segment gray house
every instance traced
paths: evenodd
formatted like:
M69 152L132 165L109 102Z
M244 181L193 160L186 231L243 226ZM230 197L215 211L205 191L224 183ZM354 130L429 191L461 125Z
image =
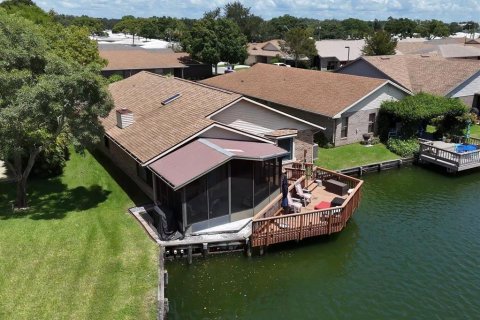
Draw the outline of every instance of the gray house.
M388 100L399 100L410 94L408 90L388 80L347 75L294 68L286 68L273 65L257 64L247 70L220 76L201 81L202 83L241 94L282 112L326 128L324 132L327 139L337 146L362 141L364 132L374 134L376 130L377 115L382 102Z
M367 56L361 57L337 71L338 73L343 74L362 76L388 80L393 82L414 93L424 92L437 95L454 98L459 98L465 102L468 106L480 108L480 61L476 60L460 59L448 59L433 55L396 55L394 56Z

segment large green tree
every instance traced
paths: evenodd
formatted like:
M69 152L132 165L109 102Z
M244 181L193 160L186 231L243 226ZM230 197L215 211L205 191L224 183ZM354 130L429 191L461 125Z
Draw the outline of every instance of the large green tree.
M223 61L230 63L243 63L248 55L246 50L247 40L238 27L232 20L212 15L209 12L204 18L196 22L190 31L186 34L182 40L182 46L194 59L217 66L218 62Z
M224 8L224 12L225 18L233 20L239 27L243 34L247 37L248 41L255 41L260 39L261 35L261 30L263 22L264 22L262 18L254 15L250 12L250 8L245 6L239 1L235 1L226 4Z
M434 20L428 20L419 22L417 26L416 32L420 34L422 37L426 37L427 38L432 39L436 37L448 37L450 34L450 29L448 25L441 21L433 19Z
M43 25L52 23L54 19L40 8L31 0L8 0L0 3L0 7L5 9L7 13L13 13L25 18L37 24L43 24Z
M19 208L27 207L27 180L40 152L54 147L59 139L66 139L78 149L100 142L102 134L102 128L98 117L106 116L113 105L104 81L100 74L101 65L97 59L82 62L70 52L61 50L61 46L49 44L42 34L42 30L29 21L0 11L0 135L2 139L0 145L0 156L14 176L17 184L17 197L14 205Z
M384 31L379 31L370 36L365 39L365 44L362 50L363 54L368 56L383 55L394 55L397 44L397 40L392 38L390 34Z
M371 26L366 22L362 20L351 18L342 21L341 24L347 35L350 39L362 39L373 31L373 26Z
M313 40L312 34L309 30L300 28L296 28L289 30L285 36L285 40L280 43L282 51L293 58L296 67L300 59L305 58L311 59L313 56L317 55L317 52L314 39Z
M128 16L121 17L123 18L113 27L112 31L116 33L124 33L132 35L132 43L134 46L135 42L135 37L140 33L142 26L143 20L141 19L135 18L134 16L128 15Z

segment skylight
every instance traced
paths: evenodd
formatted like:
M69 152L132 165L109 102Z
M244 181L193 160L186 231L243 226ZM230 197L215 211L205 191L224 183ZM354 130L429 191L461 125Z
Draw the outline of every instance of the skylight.
M182 95L180 94L176 94L167 99L161 102L162 105L166 105L174 101L180 97Z

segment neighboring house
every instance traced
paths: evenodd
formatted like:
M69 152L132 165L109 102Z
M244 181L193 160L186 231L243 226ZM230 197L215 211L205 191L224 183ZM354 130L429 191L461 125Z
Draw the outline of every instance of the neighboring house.
M316 41L316 48L319 55L314 60L314 65L321 70L325 71L328 70L335 70L348 63L348 62L356 59L362 55L362 50L365 44L365 40L326 40Z
M480 101L479 97L480 91L480 61L476 61L461 59L446 59L438 56L420 55L397 55L395 56L366 56L360 58L339 70L338 73L371 77L382 79L390 80L414 93L424 92L447 97L457 97L461 99L468 105L474 107L480 107Z
M280 40L276 39L260 43L249 43L247 47L248 56L245 62L248 65L252 65L258 63L267 63L278 62L277 60L285 61L288 58L286 54L281 51Z
M362 141L362 133L375 133L377 116L381 103L386 100L400 100L411 93L407 90L390 81L370 78L294 68L280 68L276 66L264 64L257 64L249 69L241 72L228 74L201 81L209 85L238 93L256 100L278 110L326 128L325 135L336 146Z
M127 79L111 84L109 88L116 107L102 122L105 129L104 143L98 147L139 186L165 213L168 221L173 221L182 232L194 231L246 218L250 218L279 194L282 164L295 160L313 162L313 135L322 127L283 113L234 93L178 78L162 76L147 72L141 72Z
M430 40L426 40L413 38L414 39L403 39L398 42L396 50L398 55L414 55L418 54L429 55L437 55L441 57L449 59L454 58L459 58L476 60L480 60L480 46L476 40L469 40L465 38L450 38Z
M195 61L186 53L175 53L169 49L144 49L140 47L133 47L114 45L99 45L99 50L100 56L108 61L108 65L102 70L102 74L107 77L117 73L125 79L141 71L147 71L158 74L167 75L169 74L177 77L195 80L201 80L212 76L211 67L210 65L199 63Z

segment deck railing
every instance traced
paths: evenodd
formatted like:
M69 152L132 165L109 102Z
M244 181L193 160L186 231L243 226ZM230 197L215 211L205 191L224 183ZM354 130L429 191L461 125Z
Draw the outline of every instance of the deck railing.
M312 176L317 179L312 180L312 184L317 180L323 180L334 179L345 183L353 190L341 206L330 208L300 213L285 215L279 215L282 210L280 206L282 196L280 195L276 198L265 208L254 217L252 224L252 231L251 242L253 247L264 246L294 240L301 240L305 238L323 235L328 235L342 230L359 205L361 196L361 189L363 182L360 180L321 168L312 167ZM301 181L307 181L305 175L298 180ZM292 184L289 188L293 188Z
M468 151L469 152L459 153L439 148L430 143L425 143L421 142L419 151L421 156L431 157L436 162L443 162L451 165L459 170L462 166L466 166L477 163L480 163L480 150ZM472 143L470 144L480 143L480 140L472 138L464 138L466 139L464 143ZM472 139L470 142L467 140Z

